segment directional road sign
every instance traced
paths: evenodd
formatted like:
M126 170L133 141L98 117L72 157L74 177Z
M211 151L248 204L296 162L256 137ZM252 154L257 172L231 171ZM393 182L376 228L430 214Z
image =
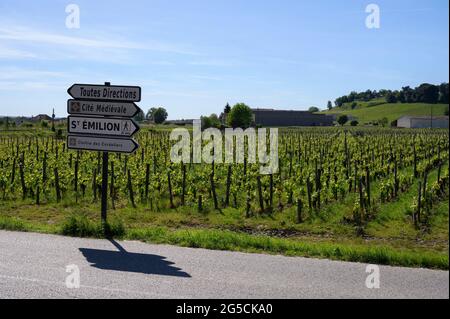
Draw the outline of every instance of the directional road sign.
M141 88L136 86L114 86L87 84L74 84L67 91L70 96L75 99L109 101L139 102L141 99Z
M67 112L70 114L81 114L88 115L107 116L126 117L130 118L136 116L141 110L135 103L131 102L120 102L98 101L79 100L69 99L67 103Z
M68 116L68 133L82 134L97 135L109 136L126 137L132 137L139 129L139 127L132 119L118 118L94 117L80 116Z
M99 151L110 152L129 153L133 153L139 146L137 142L133 139L108 138L108 137L85 136L75 135L69 135L67 138L67 145L69 149Z

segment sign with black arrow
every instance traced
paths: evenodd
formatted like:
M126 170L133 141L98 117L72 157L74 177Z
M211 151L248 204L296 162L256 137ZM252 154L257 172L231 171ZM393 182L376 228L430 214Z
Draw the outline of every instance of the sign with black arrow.
M78 116L68 116L68 132L78 134L99 135L123 137L130 137L134 135L139 130L139 126L131 119L113 118Z
M87 150L96 151L113 152L124 153L133 153L139 146L137 142L133 139L128 139L112 138L91 136L69 135L67 140L67 144L69 149Z
M132 102L139 102L141 99L141 88L137 86L119 86L105 85L83 84L74 84L67 91L69 95L73 98L83 100L115 101Z
M85 100L81 100L69 99L67 103L67 112L70 114L81 114L86 115L105 116L126 117L131 118L137 115L141 110L135 103L131 102L117 102L103 101Z

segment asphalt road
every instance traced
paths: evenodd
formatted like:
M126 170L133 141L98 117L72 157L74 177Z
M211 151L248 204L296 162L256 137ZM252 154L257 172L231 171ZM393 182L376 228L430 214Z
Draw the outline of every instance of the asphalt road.
M0 231L0 298L433 298L449 298L449 271L440 271L380 266L380 289L370 289L366 287L366 264L362 264L303 258L185 248L163 245L152 245L133 241L113 242L106 240L82 239L40 234ZM66 272L67 265L76 265L79 270L80 288L67 288L66 276L74 276L77 271Z

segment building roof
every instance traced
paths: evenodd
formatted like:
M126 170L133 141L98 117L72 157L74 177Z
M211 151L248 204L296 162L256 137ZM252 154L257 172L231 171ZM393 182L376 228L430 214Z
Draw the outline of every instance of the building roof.
M449 116L432 116L434 117L428 116L403 116L398 119L413 119L430 120L436 120L440 119L445 120L449 120Z
M276 109L262 108L252 108L254 109L250 109L254 112L295 112L308 113L312 113L306 110L280 110Z

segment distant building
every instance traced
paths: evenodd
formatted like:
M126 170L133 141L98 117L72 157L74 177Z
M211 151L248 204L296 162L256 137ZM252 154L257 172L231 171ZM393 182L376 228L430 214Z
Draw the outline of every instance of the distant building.
M317 114L306 111L285 110L265 109L252 109L253 115L253 121L255 125L268 126L282 127L291 126L333 126L333 117L328 115L322 114Z
M52 119L51 117L45 114L39 114L39 115L31 117L30 120L30 121L35 122L43 121L43 120L47 121L51 121Z
M182 126L192 124L194 120L195 119L181 119L179 120L167 120L163 123L170 125L178 125Z
M449 116L438 116L434 117L428 116L403 116L397 120L397 127L402 128L449 128Z

